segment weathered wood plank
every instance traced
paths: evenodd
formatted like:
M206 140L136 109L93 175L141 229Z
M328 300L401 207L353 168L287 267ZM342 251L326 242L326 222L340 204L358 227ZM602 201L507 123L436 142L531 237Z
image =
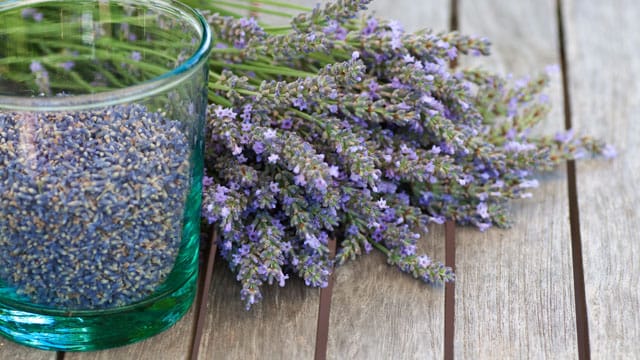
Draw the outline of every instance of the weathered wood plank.
M433 288L399 272L396 268L387 265L385 257L380 254L370 254L337 269L331 308L328 350L328 359L411 359L442 358L443 351L444 305L444 288ZM448 30L449 14L448 2L433 0L416 2L411 0L393 1L380 1L373 1L371 9L377 16L400 21L408 32L428 27L438 31ZM435 259L444 261L444 232L442 227L432 227L432 231L422 240L421 248Z
M423 0L419 1L411 0L374 0L369 6L369 11L375 16L386 19L399 21L403 26L406 31L414 31L427 28L439 32L449 30L450 13L451 9L450 5L450 1L442 0Z
M483 234L474 229L462 229L458 231L456 252L457 278L456 287L455 354L459 358L575 358L577 354L570 230L569 226L566 177L562 170L544 177L541 187L534 191L534 198L513 205L515 225L509 230L492 229ZM480 1L462 0L460 11L460 31L489 37L493 44L493 55L482 62L482 67L503 73L514 73L519 77L541 71L549 64L559 64L558 38L554 4L553 0L529 0L525 1L493 0ZM563 104L561 92L561 80L558 75L549 91L554 110L541 128L545 132L563 130Z
M252 307L251 311L246 311L240 299L240 286L224 261L217 259L209 299L208 310L199 353L199 359L312 359L314 353L319 294L318 290L305 287L303 281L295 279L289 280L286 287L280 288L275 285L263 289L263 300Z
M636 358L640 352L640 232L640 192L637 187L640 182L640 129L638 118L640 111L640 72L638 20L640 16L640 3L634 0L620 0L601 2L565 0L563 10L565 17L573 126L586 133L593 134L615 144L619 151L619 157L610 162L586 161L577 164L577 183L583 252L585 283L592 358Z
M23 360L56 360L56 351L47 351L39 350L21 345L15 343L7 339L0 337L0 359Z
M65 353L64 360L103 360L124 359L147 360L173 360L188 359L192 336L192 331L195 318L195 309L193 305L185 316L172 327L161 333L143 341L129 345L100 351L84 352L71 352Z
M337 268L331 309L328 350L328 359L417 359L442 358L443 344L443 331L444 287L432 287L401 273L394 267L387 266L385 255L373 253ZM433 227L431 232L423 238L422 249L435 259L444 259L444 228L440 226Z

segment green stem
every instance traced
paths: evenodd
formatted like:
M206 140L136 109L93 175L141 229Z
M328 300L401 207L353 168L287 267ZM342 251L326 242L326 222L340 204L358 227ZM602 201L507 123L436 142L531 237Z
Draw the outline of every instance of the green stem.
M210 92L208 97L210 101L216 104L228 107L230 107L234 104L227 99L223 97L212 92Z
M157 57L166 59L170 61L175 61L175 56L171 56L165 52L156 50L152 48L144 47L139 46L120 41L114 41L108 38L98 40L97 45L104 43L109 45L103 47L111 49L116 48L127 50L143 52L146 54L151 54L157 56ZM164 43L161 47L160 48L164 47Z
M262 8L258 6L252 5L243 5L236 3L216 0L216 4L219 5L228 6L237 9L248 10L254 12L258 12L264 14L272 15L281 17L286 18L291 18L292 16L291 14L279 11Z
M317 75L313 73L295 70L286 67L276 66L271 65L265 66L261 64L253 62L253 63L238 64L228 63L221 61L210 60L210 65L215 65L224 68L230 68L240 70L260 72L270 74L287 76L296 77L307 77Z
M283 8L300 11L307 12L311 11L312 9L304 6L283 2L271 0L239 0L241 1L251 3L261 4L278 7Z
M264 26L263 29L265 32L273 34L280 33L282 33L290 31L293 28L290 26Z
M256 96L260 94L251 90L233 88L216 83L210 83L208 87L213 90L228 91L234 90L241 94L252 96Z
M123 88L127 86L114 76L111 72L106 70L99 66L97 67L96 68L96 72L97 71L101 74L112 84L118 87Z
M325 125L324 122L308 114L296 109L293 109L293 112L300 117L307 120L312 122L316 124L324 129Z
M376 242L368 242L372 245L377 249L382 252L387 256L391 255L390 254L390 251L385 247L381 244Z
M214 47L211 51L212 53L229 54L238 54L242 52L242 49L239 49L231 47L223 48L216 48Z
M94 57L88 56L84 56L82 55L75 57L69 54L51 54L37 58L28 58L20 56L11 56L0 58L0 65L7 65L19 63L24 63L29 64L33 60L37 60L43 62L58 63L71 60L71 61L82 60L90 60Z

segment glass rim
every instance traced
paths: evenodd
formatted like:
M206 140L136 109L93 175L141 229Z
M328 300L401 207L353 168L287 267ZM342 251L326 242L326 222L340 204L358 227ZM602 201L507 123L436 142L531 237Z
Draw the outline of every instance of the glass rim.
M207 60L212 47L212 33L207 21L200 12L176 0L148 0L144 1L132 0L116 0L116 2L143 5L153 5L158 4L178 10L181 15L187 16L197 24L201 36L198 48L192 53L190 57L177 67L163 74L135 85L128 86L118 89L90 94L44 97L35 96L27 97L0 95L0 110L29 111L65 111L104 107L120 104L123 100L132 101L155 95L175 87L190 76L196 70L198 66ZM0 3L0 13L19 7L63 0L11 0ZM97 4L103 0L91 0Z

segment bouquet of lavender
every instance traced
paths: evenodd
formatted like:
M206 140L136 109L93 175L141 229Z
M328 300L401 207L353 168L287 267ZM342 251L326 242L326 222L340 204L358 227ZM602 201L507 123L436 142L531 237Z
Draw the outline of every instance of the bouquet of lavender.
M218 41L212 60L202 216L205 221L219 229L219 249L242 285L241 297L248 307L260 300L263 283L284 285L291 274L298 274L308 286L325 287L334 263L341 264L375 248L386 255L389 263L425 282L437 284L455 279L451 269L416 250L416 245L429 222L442 224L447 218L485 230L492 226L508 227L507 201L531 196L530 189L538 184L534 177L537 171L549 171L565 160L592 154L613 155L613 149L591 138L574 136L571 132L554 136L532 136L529 130L547 115L549 107L542 93L549 75L513 82L494 74L474 69L451 69L449 63L463 55L489 55L489 41L453 33L436 34L429 31L405 33L399 23L358 15L367 6L368 0L340 0L294 17L289 28L262 28L255 20L206 14ZM329 239L339 242L335 259L330 258Z

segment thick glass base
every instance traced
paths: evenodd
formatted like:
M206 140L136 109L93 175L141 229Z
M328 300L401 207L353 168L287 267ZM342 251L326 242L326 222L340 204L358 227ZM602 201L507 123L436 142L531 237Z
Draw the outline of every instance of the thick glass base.
M0 335L19 343L44 350L75 351L85 351L102 349L130 344L150 337L167 329L177 322L188 310L193 302L196 291L196 283L197 274L194 273L184 284L174 292L151 301L146 301L121 308L62 314L54 314L23 309L0 302Z

